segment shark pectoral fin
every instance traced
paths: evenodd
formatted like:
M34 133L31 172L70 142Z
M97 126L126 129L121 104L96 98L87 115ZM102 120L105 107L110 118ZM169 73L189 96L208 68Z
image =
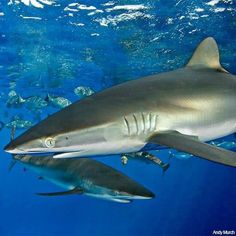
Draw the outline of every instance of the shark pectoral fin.
M189 61L187 65L187 67L204 68L211 68L221 72L230 73L224 69L221 65L220 63L220 59L218 47L216 41L211 37L209 37L207 38L201 42L195 51L192 57Z
M84 191L83 190L78 188L74 188L74 189L66 191L59 192L45 193L36 193L37 195L44 196L62 196L67 195L78 194L82 194Z
M202 142L197 139L196 136L190 136L182 134L176 131L169 131L165 132L159 133L149 139L148 142L166 146L177 149L178 150L189 153L207 160L226 165L234 167L236 167L236 153L231 151L230 151L210 145Z

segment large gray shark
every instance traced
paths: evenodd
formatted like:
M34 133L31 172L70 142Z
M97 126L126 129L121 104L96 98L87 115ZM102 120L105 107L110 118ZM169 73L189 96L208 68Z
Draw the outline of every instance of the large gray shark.
M236 153L212 146L204 142L225 136L236 131L236 111L235 107L236 97L236 77L226 71L220 64L218 46L213 38L206 38L198 47L186 66L177 70L150 76L120 84L88 97L71 105L47 118L21 135L6 146L5 150L11 153L44 153L53 152L57 158L125 153L140 151L148 142L190 153L205 159L231 166L236 166Z
M15 155L13 159L22 163L27 168L31 169L36 172L42 177L59 186L65 189L67 191L50 193L41 193L38 195L49 196L54 196L74 194L83 194L94 197L123 203L127 203L135 199L150 199L154 197L154 194L144 187L118 171L110 167L95 160L86 158L70 159L55 159L50 156L46 156L42 157L38 156L22 155Z

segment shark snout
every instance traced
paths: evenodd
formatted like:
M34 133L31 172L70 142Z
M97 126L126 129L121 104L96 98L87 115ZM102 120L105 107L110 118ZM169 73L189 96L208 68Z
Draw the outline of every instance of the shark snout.
M148 190L147 190L143 197L148 199L155 198L155 194L152 192Z
M22 145L19 139L14 139L16 140L13 140L4 147L4 151L5 151L12 154L21 154L25 153L24 146L25 145Z
M120 198L133 199L151 199L155 197L155 194L145 187L138 183L133 181L131 182L126 181L126 182L123 186L121 191L113 191L117 194L114 194L120 197Z
M118 201L118 200L123 203L125 202L127 203L132 201L133 200L144 200L151 199L155 197L154 193L153 193L147 189L143 187L138 191L130 191L126 192L120 191L119 192L115 191L114 197L113 195L112 198L114 201Z
M14 144L13 145L11 141L9 144L8 144L4 147L4 151L8 152L9 153L14 154L18 152L19 151L21 150L18 150Z
M131 194L129 195L132 196L133 199L151 199L155 197L155 194L149 190L143 187L141 187L143 188L139 190L135 192L134 192Z
M13 140L4 147L4 151L5 151L12 154L20 154L33 153L36 151L41 151L38 147L42 146L40 139L32 139L30 136L26 135L22 135Z

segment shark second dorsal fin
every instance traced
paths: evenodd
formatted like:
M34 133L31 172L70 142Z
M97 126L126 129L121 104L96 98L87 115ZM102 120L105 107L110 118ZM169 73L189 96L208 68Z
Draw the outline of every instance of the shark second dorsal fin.
M220 61L219 52L218 47L216 42L213 37L209 37L207 38L201 42L195 51L193 55L186 66L188 67L203 68L211 68L219 71L222 72L229 73L221 66Z

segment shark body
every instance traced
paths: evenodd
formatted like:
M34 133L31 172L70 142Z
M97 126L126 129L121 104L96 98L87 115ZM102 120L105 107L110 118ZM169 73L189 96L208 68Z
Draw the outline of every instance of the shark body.
M39 193L39 195L48 196L55 196L73 194L83 194L94 197L117 202L124 203L128 203L135 199L150 199L154 197L153 193L141 185L120 172L106 165L95 160L86 158L70 159L55 159L50 156L45 156L15 155L13 160L16 160L28 168L36 172L42 177L59 186L66 190L62 192L50 193Z
M236 95L236 77L225 70L220 64L218 46L213 38L207 38L199 45L188 64L183 68L173 71L149 76L112 87L75 103L65 108L44 120L21 135L4 148L7 152L16 154L25 153L44 153L51 152L55 153L54 157L59 158L127 153L141 150L147 143L151 143L176 149L193 154L208 160L231 166L236 166L236 154L210 145L203 142L226 136L236 131L236 111L235 107Z

